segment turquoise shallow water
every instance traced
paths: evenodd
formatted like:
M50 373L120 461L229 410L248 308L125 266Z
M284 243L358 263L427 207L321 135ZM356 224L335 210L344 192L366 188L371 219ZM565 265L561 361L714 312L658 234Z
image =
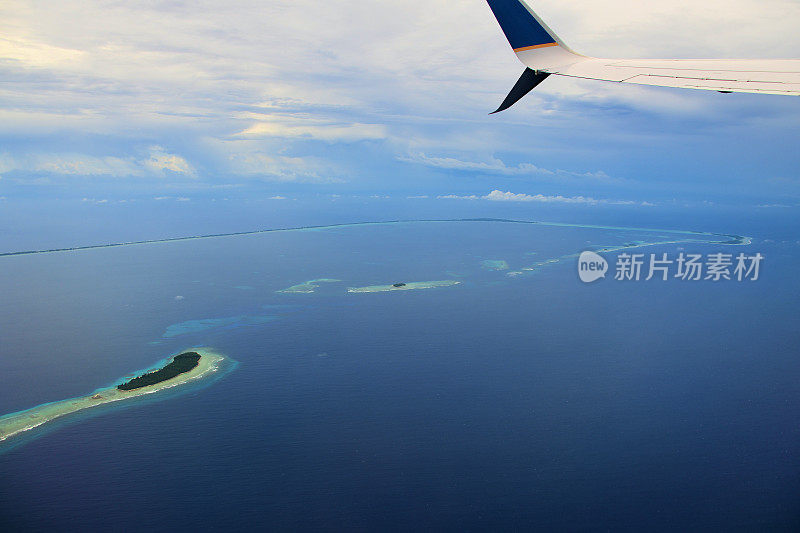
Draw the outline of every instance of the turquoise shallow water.
M276 319L279 317L268 315L257 315L253 316L243 315L238 316L200 319L191 320L168 326L162 336L166 338L176 337L176 336L200 332L216 328L225 328L260 325Z
M0 518L13 529L56 529L65 522L83 531L136 520L141 527L162 530L187 528L356 529L485 528L604 529L792 529L797 523L798 469L798 334L792 319L800 289L793 273L799 255L796 244L758 241L747 247L704 243L727 237L654 231L482 222L439 222L341 227L3 258L0 414L84 394L196 344L212 346L240 362L237 368L214 382L63 421L0 455ZM657 282L581 284L577 278L574 256L581 250L662 241L641 251L650 252L757 250L768 256L761 281L751 284ZM459 286L350 295L346 287L457 278ZM281 289L319 278L341 279L341 283L321 283L312 294L280 294ZM484 268L484 261L505 261L514 272L555 258L560 260L517 276Z

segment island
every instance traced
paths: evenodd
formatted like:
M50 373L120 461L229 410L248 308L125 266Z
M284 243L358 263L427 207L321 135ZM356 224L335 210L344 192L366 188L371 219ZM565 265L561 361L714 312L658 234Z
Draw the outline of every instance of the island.
M194 348L189 351L183 352L170 358L167 363L159 368L149 370L134 378L109 387L99 389L88 395L60 401L46 403L30 409L13 413L0 417L0 443L10 438L43 425L55 419L93 407L136 397L195 382L216 374L230 359L207 348Z
M334 283L342 280L327 278L319 278L310 280L276 291L279 293L314 293L319 286L319 283Z
M375 292L398 291L414 290L453 286L461 283L460 281L452 280L442 280L438 281L426 281L402 283L398 283L386 285L377 285L361 287L350 287L346 290L351 293L370 293Z
M490 270L500 271L501 270L509 270L509 264L504 260L483 260L482 263L483 268Z

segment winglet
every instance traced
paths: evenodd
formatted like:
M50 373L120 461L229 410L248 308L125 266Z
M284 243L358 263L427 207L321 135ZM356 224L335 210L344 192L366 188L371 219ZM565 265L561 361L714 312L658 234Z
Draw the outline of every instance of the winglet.
M506 110L522 98L551 74L548 73L535 71L527 67L519 79L498 109L489 114L494 114Z
M527 67L511 91L498 109L491 114L497 113L510 107L539 84L553 72L553 66L564 61L573 61L576 56L546 25L530 8L524 0L486 0L512 48L522 63Z
M533 49L555 46L564 46L560 40L526 4L519 0L487 0L488 4L515 53Z

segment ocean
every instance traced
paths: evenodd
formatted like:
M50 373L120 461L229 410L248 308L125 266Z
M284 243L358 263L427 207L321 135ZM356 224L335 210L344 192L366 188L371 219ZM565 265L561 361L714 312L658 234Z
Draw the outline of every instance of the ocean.
M797 326L799 244L781 224L714 221L707 231L753 236L748 246L718 244L720 236L669 233L668 229L686 229L681 220L663 219L656 230L553 226L495 221L435 221L330 227L0 258L0 415L90 392L193 346L210 346L239 363L221 379L72 416L43 427L0 448L0 521L6 531L181 530L578 530L797 530L800 526L800 336ZM758 281L615 281L612 273L589 285L578 280L575 253L621 246L629 253L761 253L765 257ZM459 284L429 289L350 293L349 287L454 279ZM311 292L279 292L289 287L323 278ZM606 226L627 226L619 216ZM618 250L603 255L613 263Z

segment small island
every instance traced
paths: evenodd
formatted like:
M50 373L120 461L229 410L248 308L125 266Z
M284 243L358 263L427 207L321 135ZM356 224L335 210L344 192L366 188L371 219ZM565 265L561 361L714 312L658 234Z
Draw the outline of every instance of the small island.
M460 284L460 281L452 280L441 280L437 281L426 281L402 283L396 283L388 285L378 285L362 287L351 287L346 290L351 293L369 293L376 292L399 291L415 290L454 286Z
M30 409L0 416L0 443L14 436L33 429L53 420L88 408L158 392L167 389L198 381L216 374L229 359L206 348L195 348L172 357L159 368L149 370L134 378L109 387L99 389L87 395L60 401L46 403Z
M482 267L485 269L497 271L505 270L509 270L509 264L504 260L482 260Z
M320 283L331 283L340 282L341 280L329 278L320 278L309 280L275 292L281 293L314 293L319 286Z

